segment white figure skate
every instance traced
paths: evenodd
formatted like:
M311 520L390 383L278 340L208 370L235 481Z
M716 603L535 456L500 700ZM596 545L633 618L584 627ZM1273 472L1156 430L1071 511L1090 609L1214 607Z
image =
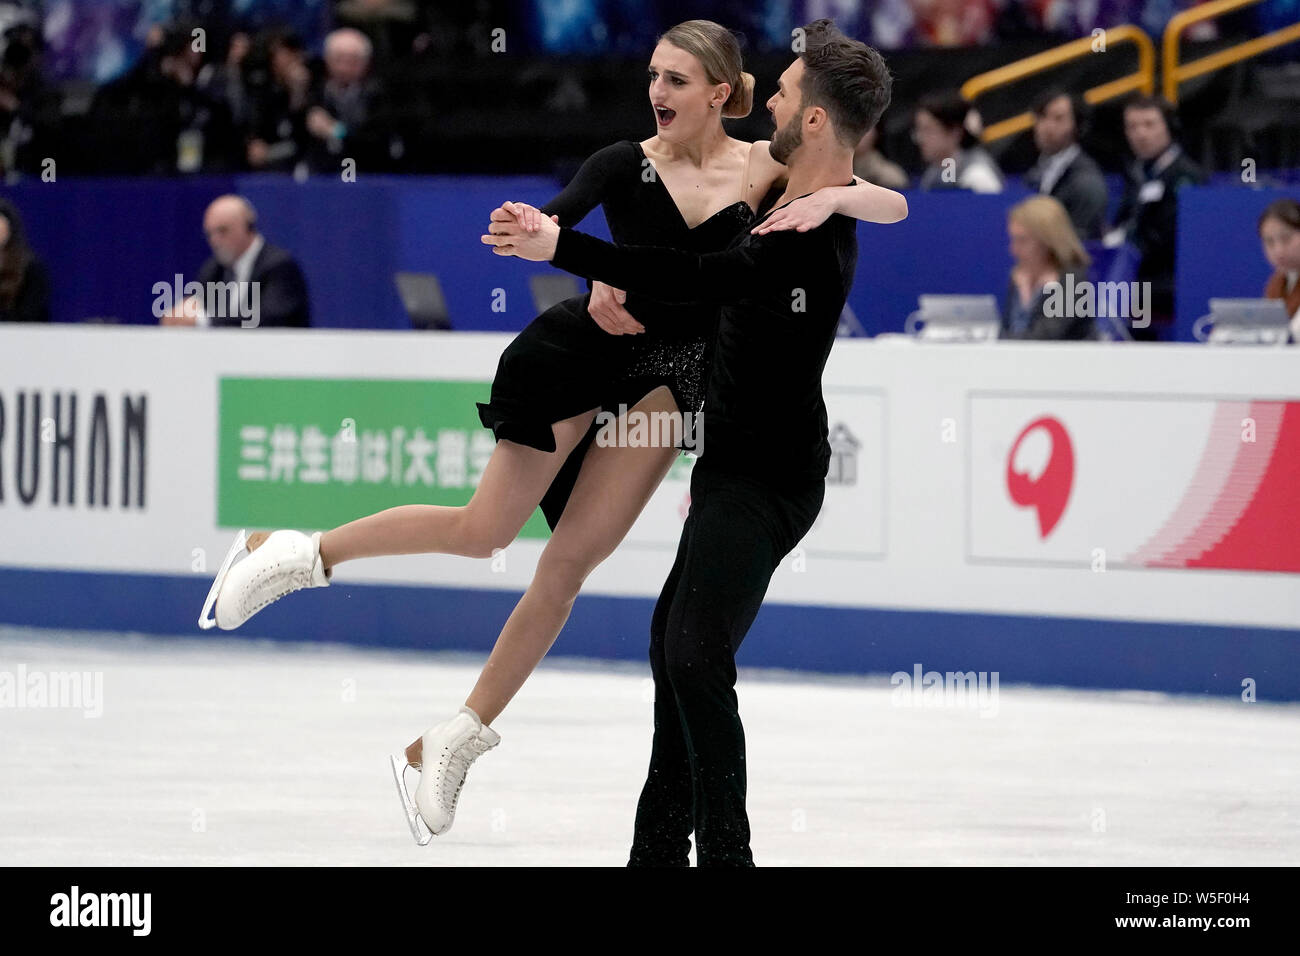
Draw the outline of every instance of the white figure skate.
M216 626L226 630L237 628L259 610L287 594L303 588L328 586L332 571L324 571L319 552L320 531L310 536L294 530L276 530L241 561L234 563L234 559L247 547L246 531L241 530L226 557L211 588L199 619L199 626L205 630ZM215 609L215 617L208 616Z
M423 736L422 766L408 765L404 759L392 754L390 761L398 791L414 838L419 845L426 845L434 835L440 835L450 830L453 823L458 798L470 765L483 753L497 746L501 737L489 727L483 725L472 709L463 706L455 717L434 727ZM406 785L405 772L408 766L420 771L420 779L413 800Z

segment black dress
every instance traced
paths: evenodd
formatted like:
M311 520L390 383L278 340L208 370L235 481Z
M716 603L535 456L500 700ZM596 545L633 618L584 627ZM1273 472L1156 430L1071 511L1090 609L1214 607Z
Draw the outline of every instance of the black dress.
M587 313L589 294L562 301L537 317L503 351L492 386L490 402L477 404L481 421L495 436L550 452L555 451L552 424L597 407L617 413L621 404L629 408L660 385L668 386L680 411L699 415L719 312L715 305L667 305L644 295L628 293L624 308L646 327L643 334L618 336L604 332ZM624 141L599 150L585 162L570 184L541 212L558 216L561 226L574 226L596 205L602 205L613 241L620 245L662 246L700 253L720 251L753 219L749 206L740 198L691 230L637 142ZM549 527L556 527L573 487L584 456L599 429L595 422L570 454L540 503Z

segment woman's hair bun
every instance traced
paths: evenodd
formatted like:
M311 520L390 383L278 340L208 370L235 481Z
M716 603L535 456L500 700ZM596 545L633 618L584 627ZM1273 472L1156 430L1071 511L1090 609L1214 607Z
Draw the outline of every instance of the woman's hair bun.
M722 116L728 118L741 118L746 116L751 112L755 82L753 75L742 71L740 75L740 82L732 91L722 110Z

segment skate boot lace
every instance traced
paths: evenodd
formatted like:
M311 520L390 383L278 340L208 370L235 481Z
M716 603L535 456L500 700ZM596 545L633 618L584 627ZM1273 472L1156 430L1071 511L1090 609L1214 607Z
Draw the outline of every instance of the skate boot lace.
M453 814L469 768L476 758L488 749L487 745L476 735L454 750L450 747L444 747L438 767L444 772L440 775L437 796L442 809L449 814Z
M278 561L268 567L259 571L250 582L241 605L241 612L246 616L251 616L267 605L294 591L307 587L311 579L312 571L310 567L295 569L291 571L281 571L281 565ZM274 593L280 587L272 587L273 583L278 584L277 579L287 580L288 588L280 593ZM252 603L252 597L259 594L266 595L259 601Z

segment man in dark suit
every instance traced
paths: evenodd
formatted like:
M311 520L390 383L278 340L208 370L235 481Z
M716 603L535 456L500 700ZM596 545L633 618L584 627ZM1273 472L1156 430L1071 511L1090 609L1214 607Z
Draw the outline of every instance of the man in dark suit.
M338 176L344 159L353 159L361 169L386 168L395 156L391 149L397 144L389 135L390 119L384 115L385 104L382 84L371 72L372 45L367 36L356 29L342 28L326 36L324 53L325 73L321 83L311 92L305 116L307 139L305 159L312 173Z
M1160 97L1139 95L1129 100L1124 109L1125 134L1135 159L1128 171L1125 195L1117 212L1115 226L1107 238L1108 244L1126 241L1133 244L1141 255L1136 279L1151 283L1151 313L1149 327L1133 329L1134 338L1152 340L1170 337L1173 331L1175 248L1177 229L1177 192L1185 186L1202 183L1205 177L1199 167L1186 156L1176 138L1178 120L1172 106Z
M163 324L251 327L270 326L307 328L310 324L310 310L306 282L301 268L287 250L267 243L257 229L255 209L245 198L235 195L218 197L206 210L203 229L214 254L201 268L197 277L204 295L187 299L182 308L163 318Z
M1104 232L1108 198L1107 187L1099 166L1081 147L1079 141L1086 122L1086 105L1081 97L1059 90L1049 90L1038 98L1033 105L1035 143L1040 152L1039 161L1026 175L1025 182L1029 188L1058 200L1065 208L1077 233L1084 240L1100 239Z

